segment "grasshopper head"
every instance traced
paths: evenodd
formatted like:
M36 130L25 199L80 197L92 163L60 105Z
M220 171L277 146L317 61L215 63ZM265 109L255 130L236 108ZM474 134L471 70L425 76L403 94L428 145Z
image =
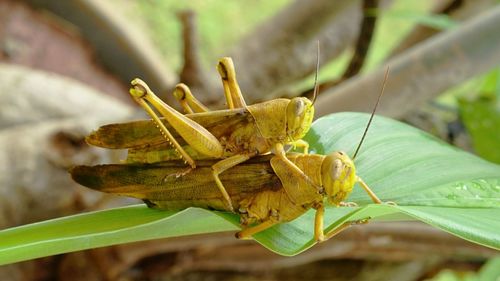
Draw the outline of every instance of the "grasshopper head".
M327 199L330 204L337 205L341 202L344 201L351 192L356 181L356 173L354 164L351 158L346 153L338 151L340 152L334 152L324 158L321 169L323 187L324 187L327 195Z
M298 140L305 136L311 125L314 115L314 108L312 103L309 99L302 97L297 97L290 100L286 110L286 126L287 134L289 141L293 141Z

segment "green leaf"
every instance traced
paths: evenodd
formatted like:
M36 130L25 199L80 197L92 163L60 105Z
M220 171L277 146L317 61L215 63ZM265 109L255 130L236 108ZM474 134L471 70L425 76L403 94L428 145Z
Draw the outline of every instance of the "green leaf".
M479 281L498 280L500 279L500 256L496 256L498 257L491 258L485 265L483 265L478 274L478 277Z
M464 124L471 138L475 152L482 157L488 160L496 163L500 163L500 109L500 99L497 100L495 96L491 98L479 98L475 100L467 100L463 99L459 100L459 104L460 114Z
M486 74L482 80L482 83L480 91L481 92L481 96L486 97L493 99L500 99L500 68L498 68L493 70Z
M172 237L210 232L231 231L238 230L236 226L238 221L236 216L226 216L223 220L215 212L194 208L190 208L180 212L161 211L148 208L143 204L75 215L8 229L0 232L0 265L30 259L63 253L80 250L144 240Z
M327 208L325 215L325 226L329 231L349 221L370 218L377 220L419 220L470 241L500 250L500 222L497 218L500 211L500 167L468 153L455 148L421 131L396 121L376 116L356 161L357 172L382 200L397 202L397 206L371 204L369 197L357 186L349 200L358 203L360 207ZM153 210L140 205L72 216L0 231L0 264L8 263L67 252L135 241L201 233L237 230L238 217L232 214L192 208L177 213ZM357 113L338 113L320 119L314 123L306 139L316 153L327 154L336 150L342 150L352 155L362 134L369 115ZM295 255L312 246L314 214L312 210L291 222L278 225L255 236L255 240L274 252L284 255Z

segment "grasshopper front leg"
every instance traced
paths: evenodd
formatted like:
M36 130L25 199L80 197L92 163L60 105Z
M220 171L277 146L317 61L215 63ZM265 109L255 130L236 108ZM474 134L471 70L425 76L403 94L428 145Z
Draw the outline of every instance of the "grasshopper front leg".
M358 176L357 177L357 181L360 185L370 197L374 203L379 204L383 203L378 197L364 181Z
M156 113L153 109L154 107L179 134L189 145L202 154L212 157L219 158L223 156L223 147L216 137L212 135L209 131L194 121L188 118L163 102L150 90L146 83L137 78L132 81L133 88L130 89L130 93L136 102L143 107L146 111L153 119L166 139L170 142L181 155L181 156L193 169L196 165L194 161L179 144L164 125Z
M214 179L219 189L222 194L227 205L231 212L235 212L229 195L223 184L219 178L219 174L230 168L235 166L249 159L255 155L247 155L239 154L227 158L222 160L218 162L212 166L212 170Z

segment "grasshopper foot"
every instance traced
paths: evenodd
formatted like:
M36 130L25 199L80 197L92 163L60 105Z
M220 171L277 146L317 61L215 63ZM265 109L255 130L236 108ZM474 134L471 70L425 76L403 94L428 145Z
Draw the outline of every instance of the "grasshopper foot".
M371 219L371 217L369 217L361 219L348 222L349 223L351 224L349 225L361 225L369 223L369 222Z
M230 199L225 201L226 205L226 206L230 212L235 213L235 212L234 208Z
M358 204L354 202L341 202L340 201L339 206L344 207L358 207Z
M250 240L251 238L251 236L245 236L243 232L244 231L240 231L236 233L235 232L235 236L237 239L244 240Z
M396 203L392 201L386 201L382 202L382 204L392 206L397 206L397 203Z
M194 169L191 167L187 167L187 168L175 174L175 177L178 178L184 176L192 171Z

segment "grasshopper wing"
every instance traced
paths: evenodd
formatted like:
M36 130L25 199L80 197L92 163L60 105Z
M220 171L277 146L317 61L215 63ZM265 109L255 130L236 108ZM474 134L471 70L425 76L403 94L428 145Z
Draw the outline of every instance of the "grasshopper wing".
M151 120L140 120L132 122L111 124L102 126L96 131L92 132L86 139L89 144L101 147L115 149L125 149L134 148L139 149L144 148L148 148L156 146L165 146L166 140L161 134L155 123ZM186 116L199 124L209 130L212 134L216 135L213 131L218 131L222 132L227 131L227 127L241 122L251 115L244 109L235 109L233 110L221 110L201 113L187 114ZM162 119L163 123L181 145L186 144L173 128L169 125L165 119Z
M200 161L200 165L195 169L187 171L182 161L171 161L148 165L140 165L124 164L89 166L75 166L70 172L74 180L80 184L95 190L138 198L162 209L177 210L192 207L200 207L209 209L226 210L226 206L218 188L212 176L212 167L213 161ZM263 156L242 165L236 166L222 173L220 177L233 201L238 202L257 192L268 190L276 190L281 188L281 183L270 165L268 156Z

